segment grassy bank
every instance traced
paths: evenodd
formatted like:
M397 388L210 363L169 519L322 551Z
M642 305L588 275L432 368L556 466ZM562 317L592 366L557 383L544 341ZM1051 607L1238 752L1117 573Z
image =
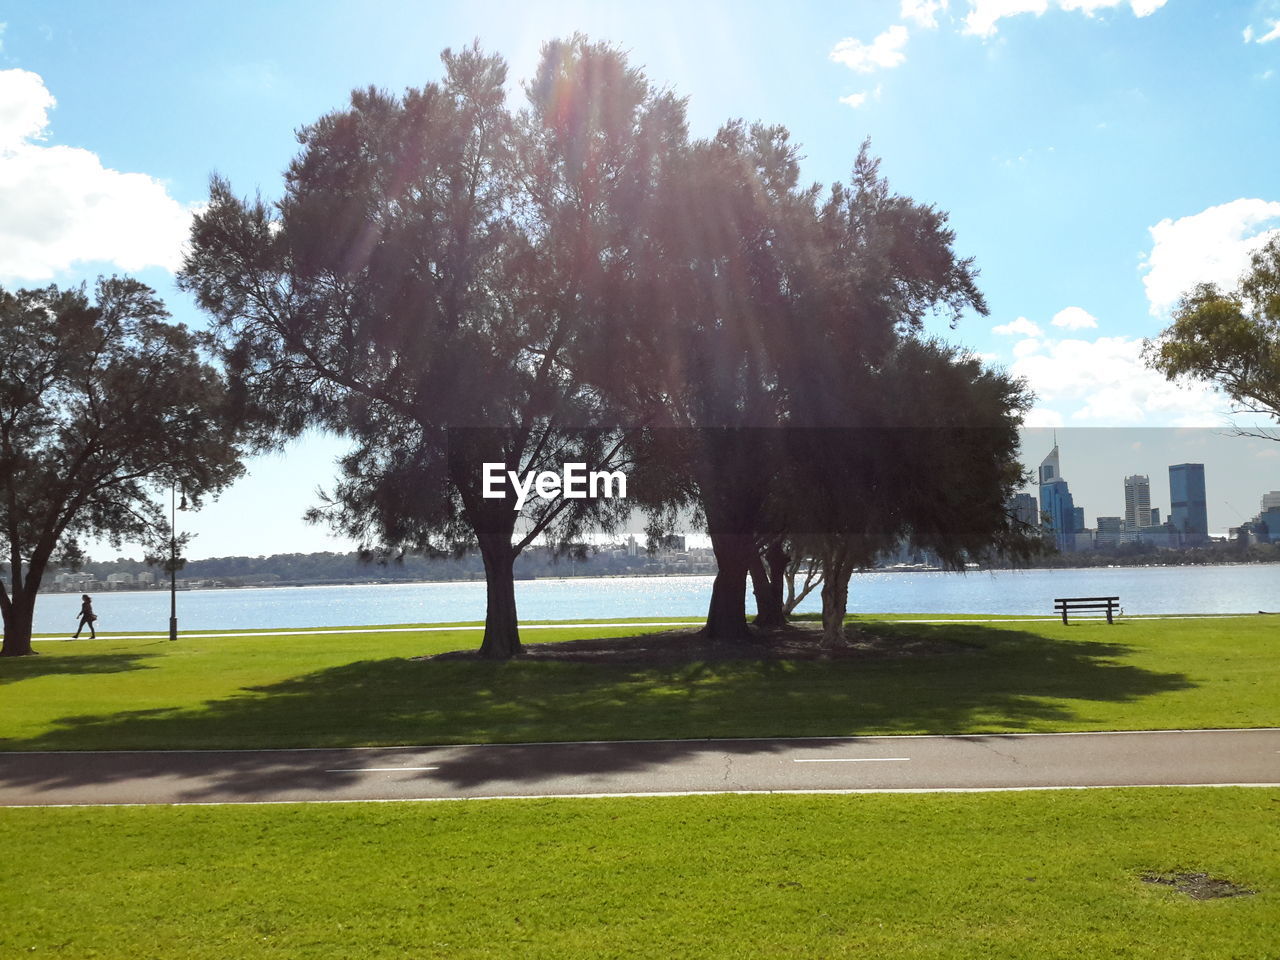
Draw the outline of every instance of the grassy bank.
M0 810L0 839L9 896L21 904L0 927L2 956L244 958L868 956L882 958L1215 958L1272 956L1280 920L1280 792L1224 788L1213 790L1131 790L962 795L727 797L344 805ZM1201 901L1141 879L1146 872L1204 872L1256 891L1256 895Z
M1280 726L1280 624L1275 617L1152 620L1064 625L1047 621L906 623L900 618L858 618L859 628L895 641L930 640L932 654L864 661L802 662L739 661L646 666L569 663L434 661L408 658L478 645L477 632L320 634L286 636L84 641L40 644L41 657L0 661L0 749L224 748L604 739L1047 731ZM527 641L541 642L660 629L620 627L528 631Z

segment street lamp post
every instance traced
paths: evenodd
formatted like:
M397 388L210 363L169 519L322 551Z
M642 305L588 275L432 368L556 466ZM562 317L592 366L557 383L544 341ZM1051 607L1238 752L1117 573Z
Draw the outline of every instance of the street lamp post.
M171 486L171 554L170 561L171 583L171 614L169 622L169 641L177 641L176 590L176 509L187 510L187 503L184 491L181 506L176 506L177 481Z

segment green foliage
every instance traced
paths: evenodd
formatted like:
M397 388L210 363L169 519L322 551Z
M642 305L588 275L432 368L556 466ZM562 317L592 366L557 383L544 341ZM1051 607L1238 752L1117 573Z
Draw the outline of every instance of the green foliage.
M417 803L0 810L6 871L25 901L0 929L0 953L10 956L225 958L560 958L878 957L886 960L1111 957L1139 960L1224 960L1272 956L1280 915L1280 869L1275 790L1227 788L885 796L726 796ZM1144 872L1203 871L1258 891L1257 895L1200 903L1140 879Z
M172 324L154 291L133 279L100 279L92 302L83 289L0 290L0 480L0 543L8 569L8 586L0 584L0 602L5 624L5 654L28 653L32 607L49 563L80 563L79 537L99 537L117 546L126 540L167 544L170 533L166 508L155 496L179 482L195 504L241 474L234 422L221 375L200 359L198 339L181 325Z
M1280 238L1274 238L1251 257L1251 267L1233 291L1222 291L1212 284L1201 284L1185 295L1174 312L1173 323L1155 340L1145 342L1146 361L1170 379L1184 377L1215 384L1243 409L1268 414L1280 421Z
M624 505L610 500L532 498L519 516L509 501L482 497L482 463L500 462L523 475L574 462L615 470L623 461L613 416L587 367L608 361L617 374L615 325L634 319L637 247L645 242L646 206L664 170L664 153L683 138L683 104L656 90L612 48L576 37L546 46L523 113L505 104L506 63L475 48L444 52L445 78L397 97L375 89L354 91L349 105L300 130L301 151L287 171L285 196L275 205L239 200L225 181L214 179L209 210L195 221L192 250L179 280L213 316L218 341L242 397L254 396L266 445L315 423L353 438L337 487L312 519L327 520L377 554L453 552L478 539L490 588L485 650L499 657L519 650L510 568L515 555L539 536L570 543L588 520L608 529Z

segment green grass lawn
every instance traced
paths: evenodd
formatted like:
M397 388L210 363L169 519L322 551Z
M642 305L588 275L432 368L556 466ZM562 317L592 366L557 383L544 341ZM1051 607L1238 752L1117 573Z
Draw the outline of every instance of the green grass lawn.
M170 958L843 957L902 958L1158 958L1162 960L1275 957L1280 916L1280 791L1224 788L1039 792L971 795L753 796L373 804L0 810L1 871L12 908L0 926L0 956ZM1200 901L1140 879L1147 872L1205 872L1258 892L1252 896Z
M126 640L38 644L39 657L0 661L0 749L206 748L418 744L557 740L1044 731L1280 726L1280 620L1258 617L1071 624L1048 622L905 624L890 618L857 618L860 628L892 637L928 637L945 651L928 657L838 662L726 662L655 666L523 662L415 661L414 656L478 645L478 632L386 633ZM618 634L619 627L527 631L529 642Z

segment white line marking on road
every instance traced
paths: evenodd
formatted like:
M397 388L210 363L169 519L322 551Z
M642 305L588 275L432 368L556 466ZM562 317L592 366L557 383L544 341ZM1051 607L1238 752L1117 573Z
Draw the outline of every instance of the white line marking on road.
M386 772L409 771L431 771L439 768L436 766L421 766L419 767L373 767L351 768L342 768L328 769L324 771L328 773L345 772Z
M832 762L836 763L847 762L900 762L909 761L911 758L813 758L799 759L793 758L793 762L800 763L827 763Z
M1253 788L1280 789L1280 782L1256 783L1113 784L995 787L889 788L815 789L645 792L578 794L547 794L351 799L286 800L174 801L147 803L132 802L112 803L0 804L5 809L29 809L101 807L183 806L187 805L224 806L347 804L446 803L482 801L604 799L633 798L673 798L694 796L811 795L914 794L951 793L956 794L1133 789L1206 788Z

